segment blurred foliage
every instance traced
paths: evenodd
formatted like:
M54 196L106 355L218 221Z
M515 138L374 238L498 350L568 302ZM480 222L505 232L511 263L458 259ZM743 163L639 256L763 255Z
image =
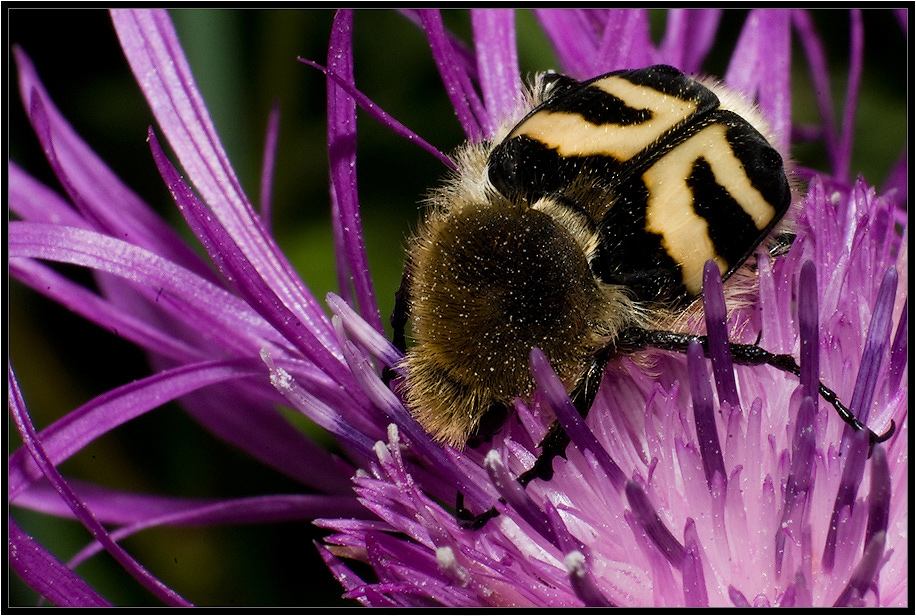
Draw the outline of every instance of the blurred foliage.
M250 198L257 201L265 127L270 106L278 100L282 116L273 201L273 226L276 238L319 301L336 287L329 217L324 76L295 60L299 56L324 63L332 12L324 10L181 10L171 13L220 137ZM8 39L28 52L57 106L125 182L191 238L155 170L146 144L146 129L154 122L124 60L107 13L99 10L17 9L8 10ZM149 530L125 542L127 548L165 582L199 605L349 605L310 543L322 533L308 524L280 524L263 526ZM121 489L200 497L222 497L299 491L298 484L262 468L245 455L215 441L172 404L118 429L63 465L64 473ZM35 423L41 427L102 392L149 373L142 352L12 282L9 289L9 352ZM356 79L359 88L386 110L444 152L456 147L464 139L420 30L396 12L358 11L354 27ZM387 321L400 278L405 240L416 223L424 193L444 172L437 160L361 115L358 146L358 180L366 243L383 321ZM867 55L852 168L878 186L906 143L907 39L892 13L865 10ZM57 187L20 106L10 55L8 141L10 158L50 186ZM100 593L120 605L147 605L151 598L107 557L101 555L79 569ZM15 509L15 519L61 558L67 559L88 540L80 525ZM842 100L848 56L848 15L843 11L816 13L817 28L827 41L834 95ZM517 17L519 54L523 74L559 67L531 12L521 10ZM745 14L729 10L724 16L717 47L704 69L721 75ZM795 111L797 122L818 121L800 51L796 45ZM471 40L466 12L445 11L446 24L465 40ZM11 605L34 605L35 595L11 575ZM793 153L803 163L823 169L823 148L813 144ZM653 11L653 34L664 31L664 14ZM10 450L20 443L11 427Z

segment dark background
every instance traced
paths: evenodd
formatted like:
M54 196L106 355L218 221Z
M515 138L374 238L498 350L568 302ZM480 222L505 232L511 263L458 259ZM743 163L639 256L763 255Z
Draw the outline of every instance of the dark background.
M256 202L266 119L272 101L280 100L282 115L273 204L277 239L317 298L336 288L329 217L324 76L294 59L299 55L324 64L332 11L176 10L171 14L223 143L248 194ZM146 141L146 128L154 122L124 60L108 16L103 10L12 9L7 12L9 41L28 52L52 98L74 127L130 186L180 229L185 229L154 168ZM311 543L322 534L308 523L254 526L149 530L125 541L125 547L161 579L198 605L348 605ZM193 497L219 497L298 492L301 487L209 437L172 404L118 429L61 466L65 474L121 489ZM36 425L42 427L98 394L150 373L142 352L10 281L8 336L10 357ZM356 13L354 31L357 86L387 111L443 151L450 151L464 139L421 32L400 15L383 10ZM444 172L438 161L361 115L359 130L359 185L367 249L384 322L400 278L404 242L418 218L420 199ZM879 186L906 142L909 46L892 13L866 10L866 71L860 99L853 170ZM20 106L12 57L8 54L8 110L6 129L10 159L51 186L57 187ZM106 555L99 555L78 569L104 597L119 605L149 605L152 599ZM65 561L89 540L79 524L16 509L12 513L19 524ZM827 39L834 94L843 97L848 56L848 14L839 11L815 13L819 32ZM531 13L520 11L517 18L521 64L524 74L558 67ZM745 13L728 11L716 47L704 70L721 76ZM794 112L798 121L817 121L798 46L794 47ZM804 165L825 169L822 147L815 144L792 151ZM11 575L11 605L34 605L36 596ZM446 23L467 41L471 38L466 12L446 11ZM664 14L655 13L654 33L663 32ZM10 452L21 443L10 421Z

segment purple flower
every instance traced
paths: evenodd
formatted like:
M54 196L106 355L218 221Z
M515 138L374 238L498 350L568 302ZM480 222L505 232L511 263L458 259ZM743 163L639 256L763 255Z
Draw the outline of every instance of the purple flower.
M139 530L166 525L256 524L281 520L313 520L331 532L317 548L348 596L368 605L883 605L906 604L907 470L906 291L896 279L907 272L905 155L880 193L849 173L863 49L861 13L851 13L851 61L844 111L836 128L823 49L807 12L751 10L723 76L727 85L755 98L782 145L816 136L826 143L830 170L797 169L807 186L797 209L794 243L785 255L756 257L757 286L738 289L727 313L718 276L706 277L706 315L689 314L684 328L706 328L712 341L729 339L800 357L801 377L758 366L734 366L726 347L712 345L709 363L695 347L685 356L653 351L612 361L587 421L581 420L543 355L533 350L530 363L538 388L531 400L516 400L516 413L487 449L459 451L433 443L380 378L381 367L394 365L399 354L384 338L361 234L356 175L356 102L399 135L414 136L354 89L351 12L335 17L328 56L328 126L333 224L342 294L327 297L332 320L301 282L240 187L196 87L167 14L157 11L115 11L112 16L126 56L159 125L148 134L153 159L178 208L216 268L206 264L99 160L56 110L24 52L16 50L20 92L33 127L65 197L42 185L10 161L9 202L19 219L9 223L10 272L14 278L146 350L155 373L102 395L36 432L10 367L9 408L25 445L9 457L10 504L80 521L95 540L65 565L10 518L9 561L23 581L57 605L104 605L108 601L71 569L103 548L160 601L181 606L187 601L133 558L118 542ZM177 397L202 427L301 484L303 493L209 500L128 493L63 477L56 466L112 429ZM564 71L578 78L660 62L699 72L719 28L719 11L672 11L660 44L652 44L644 11L539 10L535 13ZM446 29L437 10L405 12L423 30L459 121L470 139L485 139L514 111L521 88L512 11L472 11L473 48L465 47ZM792 125L789 50L792 31L798 35L817 90L818 128ZM556 415L573 440L552 481L521 487L514 478L532 465L541 436ZM852 432L816 393L819 378L878 434L895 422L896 434L870 451L866 432ZM301 413L335 436L341 457L317 445L276 409L280 404ZM460 527L451 506L458 491L475 514L495 505L500 515L476 531ZM65 278L44 262L78 265L93 271L98 291ZM187 178L183 177L159 145L164 136ZM371 580L351 566L354 559L369 565Z

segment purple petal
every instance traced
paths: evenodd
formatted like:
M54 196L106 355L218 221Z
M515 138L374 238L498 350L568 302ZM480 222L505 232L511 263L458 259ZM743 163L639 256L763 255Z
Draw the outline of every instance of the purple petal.
M53 465L59 464L100 436L128 421L200 387L253 374L251 363L234 362L209 362L197 365L184 366L139 380L106 393L73 411L43 430L39 437ZM40 476L39 468L24 449L20 449L9 458L8 485L8 497L11 501Z
M239 223L251 215L250 208L223 148L198 89L169 17L165 10L113 10L111 16L123 50L139 85L170 144L205 201L213 206L217 214L232 231L239 230ZM230 221L230 212L236 216Z
M886 536L885 532L880 532L872 538L866 545L862 556L848 584L834 603L834 607L855 606L859 605L866 593L871 589L879 570L885 546Z
M868 520L864 540L866 547L880 533L886 533L888 529L888 524L890 509L891 491L891 480L887 457L883 446L879 444L874 447L871 459L871 484L868 499Z
M294 377L283 368L277 365L269 354L264 353L263 357L270 373L271 382L277 390L294 408L298 409L320 426L336 436L344 443L361 457L366 458L370 456L375 442L372 437L361 431L359 426L355 426L343 418L337 410L300 385Z
M136 244L176 262L209 280L215 280L213 274L170 226L155 214L150 207L118 179L115 175L78 136L54 105L40 81L32 63L21 50L14 48L19 74L20 93L36 132L58 177L86 221L72 226L91 228ZM60 206L50 210L52 203L38 207L41 218L29 218L40 221L52 211L60 212ZM72 215L53 222L69 224ZM11 191L11 207L18 208L14 203ZM33 216L38 212L31 210Z
M236 297L155 254L113 238L88 231L39 223L11 222L9 226L9 256L42 259L74 264L116 275L137 283L136 290L147 293L156 305L196 331L200 337L216 348L246 356L266 345L286 346L274 330Z
M820 114L826 150L834 173L838 173L839 165L837 143L839 139L837 135L831 95L831 87L824 46L807 11L797 10L792 13L793 23L808 61L816 103Z
M65 607L111 607L110 603L92 589L86 582L58 560L39 543L21 529L12 518L8 518L8 561L11 568L27 585L56 606Z
M596 75L592 59L596 56L598 41L594 32L580 11L572 9L534 9L535 14L549 38L564 73L580 80Z
M591 551L580 540L570 533L560 514L552 503L548 499L544 503L544 512L554 534L558 541L558 546L563 554L568 554L577 551L584 555L588 555Z
M663 61L652 44L648 18L646 10L622 9L609 9L598 48L591 63L590 73L595 74L606 72L611 70L637 68L651 65ZM668 63L668 57L663 60Z
M69 204L54 191L33 178L12 161L8 161L9 176L8 191L9 208L23 220L56 224L86 229L93 228L89 223L71 208Z
M845 461L828 529L822 561L822 565L825 571L832 572L838 549L848 549L848 546L838 545L839 528L843 520L848 520L852 510L864 469L869 443L869 435L865 430L853 432L849 445L844 454Z
M111 534L113 539L120 542L124 539L141 531L159 527L188 527L249 524L263 524L290 521L301 521L306 522L325 515L336 515L352 517L362 517L370 514L353 496L283 495L268 495L211 502L160 515L147 515L133 523L118 529ZM74 568L100 551L103 547L97 542L92 542L72 558L68 565Z
M162 357L179 362L193 362L206 359L202 351L158 328L129 311L114 305L85 288L58 274L52 269L32 260L14 259L9 262L9 272L14 278L91 322Z
M703 300L710 358L720 401L729 404L735 408L739 408L739 401L728 337L726 305L722 289L722 279L717 264L712 260L708 260L704 267L703 278Z
M808 523L807 502L813 482L816 448L814 428L815 409L812 397L805 397L801 404L796 422L796 429L791 450L791 464L784 488L785 492L781 521L776 536L776 571L781 573L785 554L785 544L790 534Z
M892 267L886 271L879 290L870 322L854 391L849 405L850 409L862 423L866 423L869 417L882 362L887 353L897 281L896 270ZM847 434L852 427L848 426Z
M684 558L684 548L667 528L650 502L643 488L632 480L627 482L625 489L627 499L636 521L651 541L674 567L680 568Z
M709 602L707 592L702 560L702 550L700 546L694 519L688 518L684 531L685 539L683 557L683 562L681 567L683 578L684 604L689 607L709 607Z
M267 127L265 133L265 139L259 197L260 215L267 229L271 229L272 194L279 129L280 115L280 108L279 101L274 101L269 114Z
M610 457L606 450L598 441L574 406L565 388L550 365L549 361L540 349L533 348L530 355L531 371L538 386L546 395L549 403L562 427L579 450L591 452L600 466L607 475L613 486L618 490L622 489L626 481L626 477L619 467Z
M380 605L395 606L396 604L386 597L376 592L348 568L325 547L319 543L314 543L321 556L331 571L348 593L352 593L355 589L362 588L366 588L367 593L365 598L371 598L373 601L369 605Z
M327 84L328 130L328 146L330 170L332 218L338 267L337 271L339 288L344 298L359 307L360 314L381 333L383 329L368 265L359 212L356 171L356 101L329 78ZM354 84L352 49L352 10L340 10L335 15L328 52L328 69L348 83ZM351 295L351 284L356 295Z
M570 583L577 597L584 603L585 607L615 607L614 603L607 599L598 587L587 566L585 557L581 552L575 551L570 553L565 557L564 562L568 572Z
M261 380L232 380L226 387L212 388L206 391L194 391L182 398L182 403L193 418L215 436L247 453L260 462L313 489L332 494L349 493L352 488L350 480L354 469L320 444L312 440L300 431L291 428L290 420L284 416L254 387L261 384Z
M460 122L469 140L478 141L493 133L496 119L489 115L474 89L470 76L459 61L454 46L447 34L439 11L432 9L419 10L418 15L447 92Z
M716 474L723 480L727 477L715 419L716 414L713 405L713 396L706 369L705 360L701 346L699 342L693 341L688 348L688 372L690 376L690 390L694 412L697 442L703 463L704 471L708 487L712 488Z
M126 57L162 130L197 190L255 269L270 281L271 289L289 306L296 306L303 314L299 316L315 327L314 334L323 344L331 344L333 336L322 309L308 291L253 209L243 192L216 133L167 13L163 10L113 10L112 19Z
M731 87L757 102L768 122L776 141L777 148L786 151L791 128L790 63L790 14L787 10L755 9L750 12L734 49L724 81Z
M798 309L800 348L800 381L806 395L812 397L816 406L819 393L819 354L820 350L818 316L818 298L816 268L811 260L805 262L800 273L798 289Z
M522 89L515 36L514 9L472 9L471 14L481 91L488 116L495 119L512 117L522 99Z
M354 84L347 81L341 76L331 71L327 68L313 61L303 58L298 58L298 61L320 71L350 95L367 114L396 135L413 143L434 156L448 168L455 169L455 163L451 158L430 144L416 133L406 127L376 104L367 96L356 88Z
M100 522L116 525L129 524L153 516L159 516L209 504L210 500L173 497L120 491L100 486L89 482L71 479L69 483L75 492L89 507ZM17 496L15 506L60 517L74 517L72 511L60 498L59 494L47 482L39 481Z
M886 386L888 395L897 391L900 381L905 370L908 359L907 347L908 331L908 299L904 301L891 349Z
M8 371L8 405L15 424L26 448L43 476L49 481L68 504L78 519L103 546L110 555L133 577L155 596L167 604L175 606L191 606L187 601L151 574L112 539L108 532L78 498L61 475L47 453L26 409L15 378L10 367Z
M746 598L743 593L733 587L734 586L728 585L728 592L729 598L732 602L735 607L742 608L748 608L752 607Z
M390 341L367 323L341 298L330 292L327 297L327 304L334 314L339 316L348 334L373 356L380 359L386 366L393 367L401 360L402 354Z
M377 407L387 414L406 435L412 446L414 453L427 461L431 469L435 468L444 484L460 490L466 497L478 504L488 506L495 497L492 488L483 484L483 475L471 476L463 469L458 468L445 452L441 445L432 441L429 436L416 420L406 411L400 401L382 381L369 362L349 340L344 347L345 356L360 387Z
M834 169L834 176L841 181L848 181L853 145L855 117L857 110L857 104L862 75L864 46L864 29L860 10L853 8L850 12L850 66L847 82L846 97L837 154L837 165Z
M668 11L666 31L660 47L660 53L664 62L675 66L689 74L697 74L701 69L705 58L713 44L721 16L721 9L673 9Z
M524 488L509 472L500 458L499 451L491 450L487 455L484 462L487 471L493 484L499 493L521 518L527 522L537 534L559 547L559 542L545 516L544 511L535 504L528 496Z
M332 377L342 378L342 364L326 346L322 345L318 333L326 327L326 317L320 324L309 320L305 314L295 314L276 292L273 286L244 254L234 240L184 182L163 153L154 134L150 130L149 141L155 162L178 207L222 274L243 299L292 343L310 360Z

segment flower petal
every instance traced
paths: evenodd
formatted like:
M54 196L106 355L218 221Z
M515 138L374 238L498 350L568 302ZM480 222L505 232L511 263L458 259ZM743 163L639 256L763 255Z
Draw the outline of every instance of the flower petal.
M470 76L459 61L452 41L446 32L440 12L434 9L418 10L419 21L425 33L447 92L461 124L469 140L479 141L492 134L496 126L496 119L490 115L474 89Z
M490 117L496 120L512 117L516 111L522 98L522 89L515 36L514 9L471 9L471 22L473 28L479 78L484 104Z
M8 554L10 567L25 583L56 606L67 607L109 607L112 606L82 579L48 552L44 547L21 529L12 518L8 518Z
M271 283L242 252L241 248L183 181L162 151L154 134L150 131L149 141L155 162L178 207L222 274L243 299L305 356L331 377L342 378L341 361L322 342L320 333L327 329L327 320L324 316L317 322L308 318L309 313L296 313L276 292ZM332 343L329 348L337 347Z
M703 62L713 43L721 17L722 9L670 9L667 14L666 31L660 46L660 54L664 62L672 65L689 74L696 74L700 72Z
M178 606L191 606L188 602L150 573L113 540L108 532L78 498L61 475L47 454L40 438L27 412L12 369L8 366L8 405L15 424L23 440L24 446L45 478L49 481L68 504L78 519L105 548L108 553L132 576L151 593L169 605ZM65 577L65 581L73 582Z
M725 75L725 81L728 85L751 99L755 99L767 119L775 139L777 149L784 152L788 150L791 122L790 69L790 30L788 26L791 13L786 10L753 9L749 14L743 27Z
M258 270L285 305L296 307L299 317L314 327L314 335L326 345L332 344L333 335L321 308L299 278L254 211L242 189L220 142L167 13L163 10L112 10L112 19L126 57L160 126L195 187L254 268Z
M178 368L125 385L87 403L46 428L38 435L51 462L56 466L100 436L128 421L200 387L253 374L252 367L236 362L210 362ZM40 469L24 449L19 449L9 458L8 497L11 502L34 481L40 477Z
M19 48L13 48L19 74L20 93L36 132L58 177L85 220L74 225L95 229L146 248L178 263L205 278L215 280L212 273L169 225L160 218L103 163L92 150L76 133L53 104L28 57ZM61 212L58 205L51 210L52 203L25 211L20 209L26 204L16 205L11 191L11 207L27 219L38 220L36 216L46 217L52 211ZM73 222L68 215L67 224ZM65 222L63 218L54 222Z

